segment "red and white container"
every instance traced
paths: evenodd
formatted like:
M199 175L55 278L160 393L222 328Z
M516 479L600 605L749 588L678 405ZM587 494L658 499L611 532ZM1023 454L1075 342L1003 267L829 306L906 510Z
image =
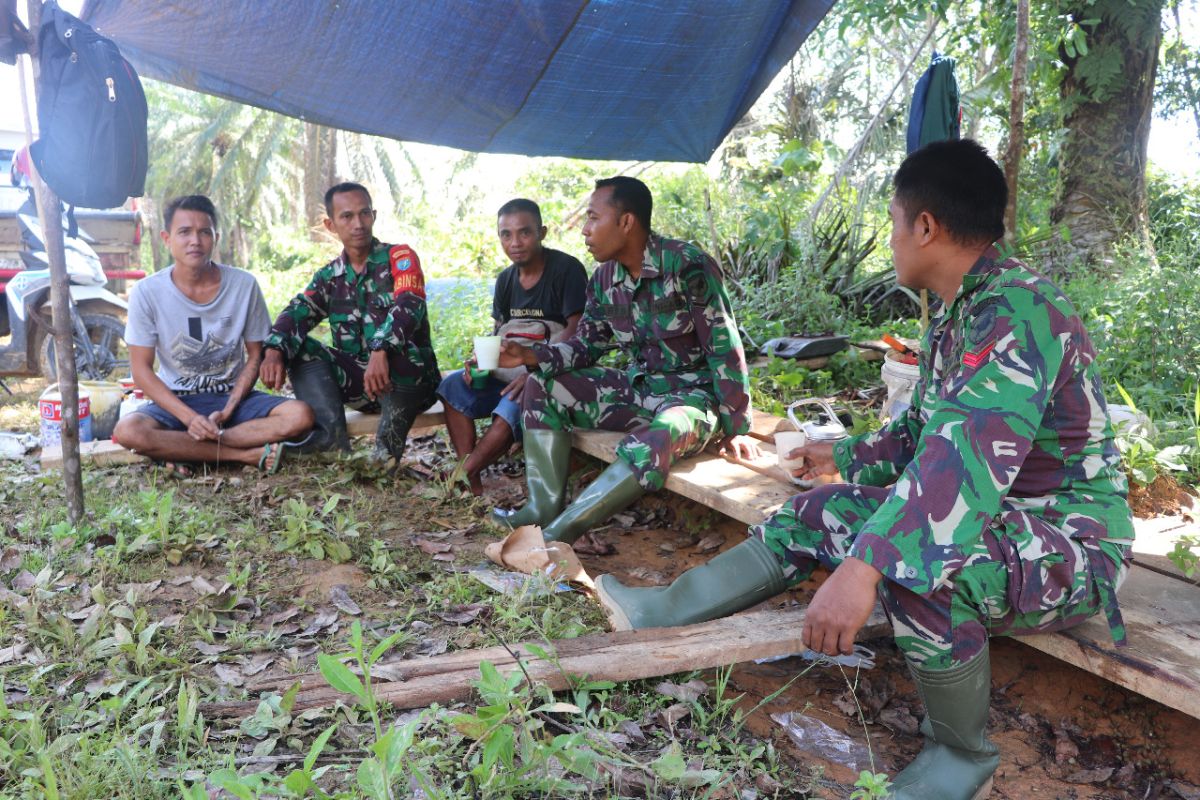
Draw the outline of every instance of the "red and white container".
M48 388L41 396L38 403L40 420L41 444L43 448L60 445L62 433L62 396L56 385ZM79 437L81 442L93 441L90 394L85 389L80 389L78 399Z

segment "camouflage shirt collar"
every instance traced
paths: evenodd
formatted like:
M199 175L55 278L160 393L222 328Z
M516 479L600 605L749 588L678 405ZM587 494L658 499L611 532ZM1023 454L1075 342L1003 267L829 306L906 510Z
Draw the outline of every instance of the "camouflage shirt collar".
M961 296L973 291L982 283L1002 269L1006 262L1002 262L1000 254L994 246L989 246L980 256L971 268L964 276L958 295Z
M661 274L661 270L663 247L663 241L661 236L651 232L643 254L642 267L639 282L644 279L657 279ZM632 289L634 284L625 266L616 260L618 281L626 284Z
M345 274L349 268L352 272L352 268L345 249L343 248L337 257L336 257L328 264L332 269L332 273L333 277L339 277ZM381 249L386 250L388 245L373 237L371 245L371 251L368 259L376 255Z

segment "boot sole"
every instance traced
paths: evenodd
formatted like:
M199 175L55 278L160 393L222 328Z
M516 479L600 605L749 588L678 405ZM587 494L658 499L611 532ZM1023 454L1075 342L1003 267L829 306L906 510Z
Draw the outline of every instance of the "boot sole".
M623 610L608 594L605 589L604 575L595 582L598 599L613 631L629 631L634 629L628 617Z

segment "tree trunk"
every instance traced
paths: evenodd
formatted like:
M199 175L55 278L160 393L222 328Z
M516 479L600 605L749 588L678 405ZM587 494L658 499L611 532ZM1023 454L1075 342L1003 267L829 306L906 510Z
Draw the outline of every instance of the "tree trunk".
M1061 54L1068 70L1060 89L1067 129L1060 155L1058 196L1050 218L1069 229L1068 262L1104 265L1117 242L1130 234L1149 246L1145 169L1164 0L1097 0L1070 0L1064 10L1076 20L1099 19L1099 23L1087 33L1087 54Z
M1010 106L1010 120L1008 144L1005 160L1005 173L1008 195L1004 218L1005 228L1005 240L1011 244L1016 236L1018 180L1024 141L1024 119L1023 115L1029 27L1029 0L1018 0Z
M337 130L310 123L305 123L304 176L305 218L314 239L321 240L320 230L325 213L323 201L325 191L337 182L336 176L337 146Z
M31 158L30 165L37 208L44 238L51 281L51 308L57 377L61 400L61 450L63 458L63 479L69 520L74 526L82 522L85 511L79 448L80 440L78 409L78 388L73 339L74 333L70 305L69 282L66 269L64 240L61 220L62 210L59 198L43 181ZM35 96L40 96L40 80L36 49L40 29L42 0L28 0L29 28L34 40L29 57L34 76ZM26 94L23 63L18 63L27 142L32 138L28 98Z

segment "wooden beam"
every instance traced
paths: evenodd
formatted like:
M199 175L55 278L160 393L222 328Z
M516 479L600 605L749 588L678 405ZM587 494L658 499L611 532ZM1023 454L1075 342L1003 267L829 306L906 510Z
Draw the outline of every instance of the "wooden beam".
M1200 588L1135 565L1131 570L1118 594L1128 640L1127 646L1118 649L1113 643L1106 621L1101 614L1078 626L1056 633L1014 637L1020 642L1194 717L1200 718Z
M81 443L79 447L81 462L97 465L116 465L149 462L149 458L125 448L109 439ZM63 464L62 448L58 446L42 447L40 462L42 470L60 469Z
M629 681L800 653L805 650L800 638L804 619L804 607L751 612L697 625L590 635L573 639L512 645L530 678L557 691L570 688L573 678L585 677L596 680ZM374 683L375 697L398 708L421 708L435 701L444 704L468 699L479 676L479 664L486 659L506 675L522 669L507 647L493 647L389 664L386 670L392 680ZM299 677L302 687L297 696L294 711L352 701L351 697L329 687L318 673ZM244 716L254 712L258 701L208 703L201 711L210 716ZM859 637L877 636L886 623L878 609ZM279 683L259 684L259 688L284 688L298 678L288 678ZM535 655L534 650L546 651L553 659L548 661Z
M379 422L379 414L367 414L357 411L346 411L346 417L349 436L356 436L375 435ZM413 431L443 426L445 422L444 406L439 400L426 411L418 416L411 427Z

